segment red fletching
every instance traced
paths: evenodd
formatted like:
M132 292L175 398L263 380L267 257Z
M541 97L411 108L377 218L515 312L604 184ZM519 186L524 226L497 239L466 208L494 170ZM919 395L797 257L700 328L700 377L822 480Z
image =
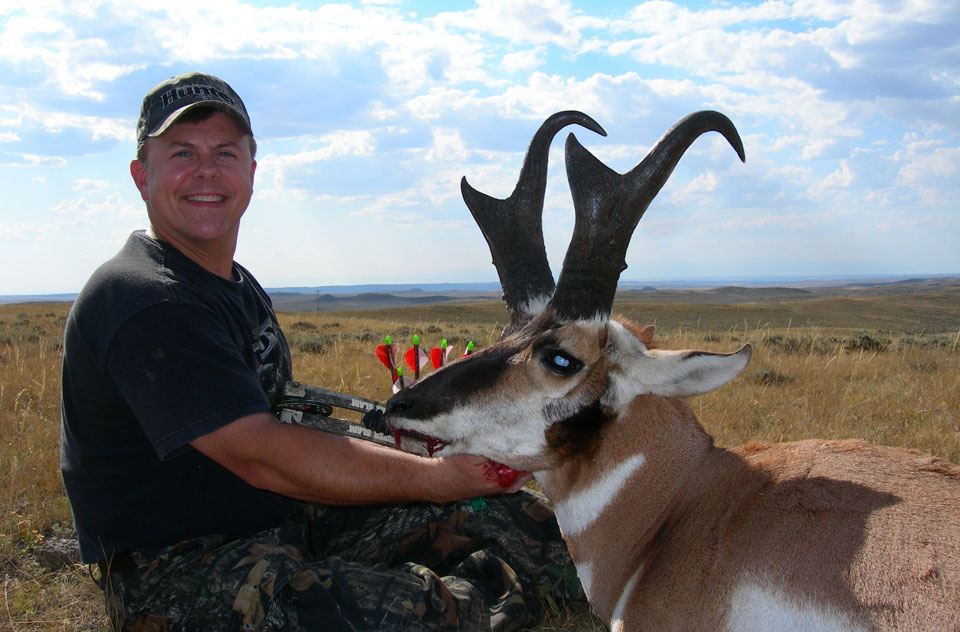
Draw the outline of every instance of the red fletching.
M398 343L393 343L389 345L381 344L376 347L375 353L378 358L383 364L387 368L391 371L391 381L396 382L398 378L399 359L400 353L400 347Z
M385 344L381 344L376 347L375 353L379 360L383 363L385 367L392 370L395 367L393 367L389 352L387 347Z
M389 369L393 370L399 363L399 358L401 354L399 343L392 343L389 347L385 344L381 344L377 346L375 351L377 356L384 365Z
M430 358L432 365L436 370L447 363L450 354L453 348L452 346L448 346L445 348L441 348L435 347L430 350Z
M421 367L426 366L428 359L426 353L418 347L412 347L407 350L404 356L404 359L407 365L413 370L417 370ZM419 357L419 364L415 364L418 355Z

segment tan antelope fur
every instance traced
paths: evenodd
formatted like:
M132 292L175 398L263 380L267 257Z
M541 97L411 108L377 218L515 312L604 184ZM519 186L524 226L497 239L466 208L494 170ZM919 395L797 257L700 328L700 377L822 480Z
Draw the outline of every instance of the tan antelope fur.
M750 362L750 345L728 354L657 349L652 332L609 314L629 234L687 146L704 131L718 131L744 156L733 124L717 113L697 113L675 126L631 173L619 177L586 155L571 135L567 145L567 166L578 222L557 286L535 247L537 279L523 278L526 266L510 261L523 239L490 226L490 222L539 227L538 220L510 216L539 214L538 186L522 178L513 197L503 200L489 199L463 183L464 195L492 250L512 320L500 342L443 368L388 401L388 419L404 449L424 453L427 439L444 454L477 453L516 469L530 470L551 502L588 598L601 619L614 631L633 630L837 630L960 630L960 468L930 455L851 440L746 445L732 450L715 447L684 398L713 390L735 378ZM551 116L531 144L527 162L532 162L561 126L573 122L603 133L595 123L577 112ZM606 235L596 227L618 221ZM545 164L529 169L545 175Z

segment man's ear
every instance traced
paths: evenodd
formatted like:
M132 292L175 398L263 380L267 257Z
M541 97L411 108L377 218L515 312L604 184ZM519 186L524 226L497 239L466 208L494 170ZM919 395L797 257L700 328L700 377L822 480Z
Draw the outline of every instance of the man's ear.
M138 159L134 159L130 164L130 172L135 184L139 190L144 201L148 201L148 190L146 165Z

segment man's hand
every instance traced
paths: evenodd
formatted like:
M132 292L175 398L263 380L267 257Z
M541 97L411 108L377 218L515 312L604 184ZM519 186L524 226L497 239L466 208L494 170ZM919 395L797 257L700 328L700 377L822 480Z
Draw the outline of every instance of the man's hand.
M434 458L429 460L442 464L441 479L437 484L438 495L442 498L439 502L477 496L516 492L533 479L533 475L528 472L516 472L517 476L512 481L506 482L499 465L483 457L468 455L456 455L451 457ZM474 491L465 493L469 488Z

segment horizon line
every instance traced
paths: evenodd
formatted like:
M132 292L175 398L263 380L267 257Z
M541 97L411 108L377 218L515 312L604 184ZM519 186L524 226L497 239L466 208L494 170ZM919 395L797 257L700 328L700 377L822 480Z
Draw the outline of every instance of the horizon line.
M855 274L790 275L707 275L680 277L640 279L621 279L617 285L633 285L678 284L683 287L695 285L704 289L743 282L762 287L772 284L787 282L794 284L800 284L807 281L821 283L832 281L841 282L874 280L881 279L906 281L916 279L923 279L960 277L960 272L953 273ZM500 287L499 280L482 281L414 282L399 283L374 282L347 284L287 285L274 285L263 288L268 292L293 292L300 289L302 293L336 289L359 288L400 288L404 291L443 286L491 286L490 291ZM40 301L44 299L53 299L64 300L76 297L80 290L70 292L52 292L0 294L0 301L10 303L19 300ZM358 292L328 292L328 294L349 294ZM679 289L666 286L655 289Z

